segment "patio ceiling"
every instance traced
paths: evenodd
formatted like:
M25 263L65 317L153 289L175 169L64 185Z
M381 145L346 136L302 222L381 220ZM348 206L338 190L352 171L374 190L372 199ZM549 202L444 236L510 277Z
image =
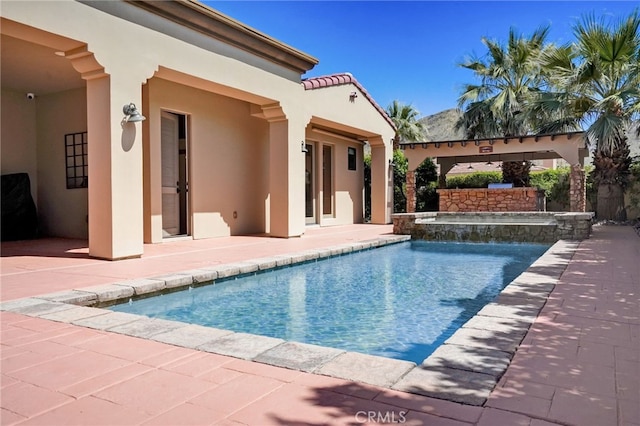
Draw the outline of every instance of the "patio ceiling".
M47 95L77 88L84 87L85 83L68 59L57 55L55 49L2 34L0 38L0 63L2 64L1 81L2 90L9 90L26 93L33 93L37 96Z

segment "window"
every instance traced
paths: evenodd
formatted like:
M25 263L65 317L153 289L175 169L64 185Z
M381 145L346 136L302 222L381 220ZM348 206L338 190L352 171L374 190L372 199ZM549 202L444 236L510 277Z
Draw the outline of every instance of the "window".
M356 149L351 147L348 147L348 170L356 170Z
M66 185L67 189L80 188L88 188L88 181L87 142L87 132L82 132L78 133L65 134L66 177Z

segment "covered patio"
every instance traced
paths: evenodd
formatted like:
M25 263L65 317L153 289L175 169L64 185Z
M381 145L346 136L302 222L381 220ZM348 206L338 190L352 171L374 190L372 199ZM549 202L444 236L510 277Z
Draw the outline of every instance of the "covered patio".
M399 144L409 162L406 178L407 196L407 213L412 213L416 211L416 184L415 171L427 157L435 158L440 168L438 187L442 189L446 188L446 174L457 164L484 162L529 161L563 158L570 166L570 212L586 212L586 190L584 166L584 160L588 155L585 132L569 132L571 133L518 136L494 138L408 143ZM499 188L494 190L498 192L505 190Z

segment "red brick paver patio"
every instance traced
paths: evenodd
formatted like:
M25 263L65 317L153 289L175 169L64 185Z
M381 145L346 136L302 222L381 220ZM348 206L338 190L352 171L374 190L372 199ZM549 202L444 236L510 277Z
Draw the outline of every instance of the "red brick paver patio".
M574 425L579 426L640 425L640 239L630 227L596 226L592 238L582 242L499 383L483 407L470 406L267 365L9 312L1 312L0 424L76 425L189 425L212 424L235 425L322 425L399 423L414 425ZM304 237L289 240L254 237L235 237L145 246L144 258L111 263L89 258L83 241L60 240L2 244L1 301L165 273L370 239L391 231L391 226L358 225L343 227L310 229Z

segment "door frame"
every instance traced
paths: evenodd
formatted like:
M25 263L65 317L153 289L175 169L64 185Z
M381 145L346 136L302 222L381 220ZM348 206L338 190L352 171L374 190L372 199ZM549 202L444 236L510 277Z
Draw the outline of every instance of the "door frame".
M161 119L165 114L169 114L178 118L178 133L177 137L178 161L177 170L178 180L176 189L183 195L179 195L178 204L178 234L167 236L163 235L163 239L172 239L182 237L191 237L192 233L192 214L190 190L191 173L190 148L189 126L190 118L189 114L182 112L163 108L160 112ZM160 184L162 189L162 159L160 164L161 174ZM162 144L162 120L161 120L160 139L160 144ZM186 181L182 181L180 178L183 173ZM180 172L182 167L185 172ZM184 147L181 146L184 141ZM162 231L164 235L164 227Z
M318 210L317 173L317 167L316 163L317 153L317 147L320 145L314 141L306 140L305 143L305 148L309 151L305 153L305 225L313 225L319 223L318 218ZM308 202L311 203L312 216L307 216ZM306 168L310 165L307 162L309 157L311 171ZM310 194L311 199L307 201L307 199ZM309 184L307 181L309 179Z

